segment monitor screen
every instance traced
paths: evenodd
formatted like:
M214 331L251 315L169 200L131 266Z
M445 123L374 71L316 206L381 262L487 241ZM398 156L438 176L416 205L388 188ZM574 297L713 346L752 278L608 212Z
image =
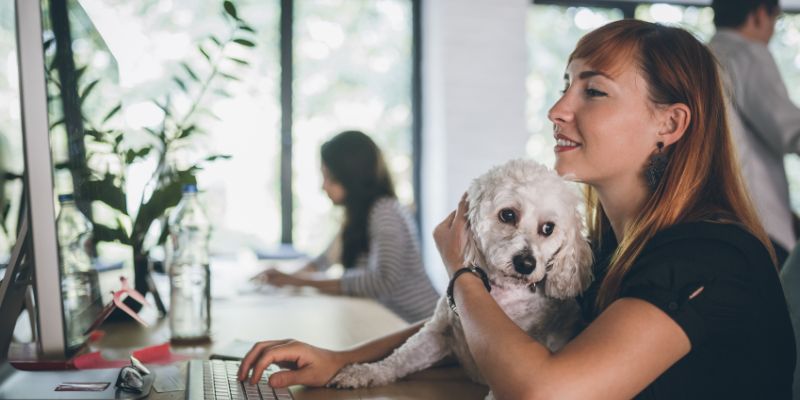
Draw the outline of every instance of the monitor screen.
M25 178L31 223L38 333L41 353L45 358L65 358L85 341L84 332L98 315L103 304L110 300L110 292L119 288L121 275L133 279L133 257L129 238L130 222L125 205L125 168L119 146L124 128L121 124L117 66L114 56L78 0L44 0L40 2L17 1L17 31Z
M120 191L123 180L121 160L114 152L112 135L121 134L113 116L105 118L119 103L117 86L118 78L116 61L78 0L42 1L44 57L45 63L50 145L53 167L56 223L67 347L78 346L83 343L83 334L103 306L100 291L100 275L97 271L124 265L131 258L131 248L118 240L108 241L101 234L109 229L125 229L125 214L108 206L104 201L111 191ZM112 278L105 286L120 282Z

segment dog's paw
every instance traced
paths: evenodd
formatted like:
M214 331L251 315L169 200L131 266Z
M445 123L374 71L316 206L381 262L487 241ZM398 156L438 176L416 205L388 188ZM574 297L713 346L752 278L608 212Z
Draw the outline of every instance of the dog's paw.
M387 371L383 371L378 367L373 364L351 364L341 369L338 374L334 376L328 384L329 387L344 388L359 388L383 385L393 381Z
M484 400L495 400L495 398L492 391L489 391L487 395Z

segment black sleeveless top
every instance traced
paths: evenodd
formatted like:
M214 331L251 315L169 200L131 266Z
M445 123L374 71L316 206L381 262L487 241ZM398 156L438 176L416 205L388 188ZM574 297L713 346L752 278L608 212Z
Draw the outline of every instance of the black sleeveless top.
M673 319L685 332L691 343L691 351L666 371L638 395L636 399L791 399L793 375L796 357L794 335L778 274L765 248L755 237L736 225L708 222L694 222L676 225L658 233L647 244L622 283L620 297L639 298L656 306ZM594 305L599 284L605 276L610 256L617 245L612 243L596 251L595 281L579 300L586 320L591 321L597 316ZM701 287L702 291L690 300L690 296Z

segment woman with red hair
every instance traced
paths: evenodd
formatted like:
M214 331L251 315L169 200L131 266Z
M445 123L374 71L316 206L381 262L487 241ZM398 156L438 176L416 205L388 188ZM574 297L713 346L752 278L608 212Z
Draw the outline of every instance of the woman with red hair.
M716 62L707 48L683 29L627 19L606 25L583 36L568 61L563 95L548 113L557 139L555 168L562 176L586 184L589 235L596 252L595 281L580 299L588 326L563 348L554 353L527 335L504 314L475 273L455 273L465 267L462 253L468 236L463 202L434 231L434 237L454 287L453 296L472 356L497 399L571 399L608 398L675 399L790 398L795 358L795 343L786 304L778 278L773 249L745 193L736 164ZM301 368L272 375L269 382L278 387L290 384L324 385L343 365L383 358L415 331L413 327L346 352L332 352L294 341L258 343L243 361L240 376L243 380L251 368L256 379L270 362L292 360Z

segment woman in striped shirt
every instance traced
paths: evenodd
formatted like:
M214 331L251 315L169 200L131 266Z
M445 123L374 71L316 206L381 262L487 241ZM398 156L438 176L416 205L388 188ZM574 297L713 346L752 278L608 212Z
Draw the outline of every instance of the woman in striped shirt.
M322 145L321 150L323 189L335 205L344 205L346 217L339 236L326 251L297 273L289 275L273 269L265 271L261 276L266 282L278 286L312 286L325 293L373 298L408 322L415 322L431 316L439 296L433 287L423 267L416 225L410 215L397 200L392 182L379 148L365 133L346 130ZM338 261L345 267L345 274L339 279L313 279L308 272L323 270Z

